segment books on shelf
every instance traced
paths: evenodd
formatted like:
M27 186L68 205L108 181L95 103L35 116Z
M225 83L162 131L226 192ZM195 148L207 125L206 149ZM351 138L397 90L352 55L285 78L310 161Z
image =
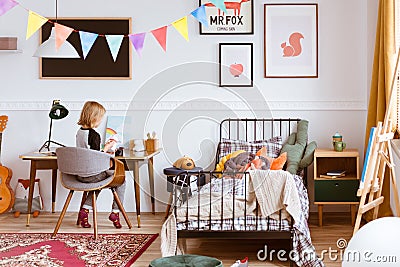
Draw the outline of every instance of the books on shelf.
M320 177L323 178L337 178L345 176L345 172L347 171L341 170L332 170L330 171L329 171L325 174L321 174Z
M345 175L345 172L347 171L343 170L331 170L327 172L326 175L333 175L337 176L341 175Z
M322 174L321 173L320 178L338 178L346 176L344 174L342 175L326 175Z

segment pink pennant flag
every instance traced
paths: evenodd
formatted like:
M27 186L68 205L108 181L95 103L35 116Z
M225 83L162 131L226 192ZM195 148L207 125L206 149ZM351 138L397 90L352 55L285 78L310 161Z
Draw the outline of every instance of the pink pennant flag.
M145 37L146 33L137 33L139 34L135 34L129 35L129 38L132 44L139 55L140 56L141 56L141 52L143 48L144 44Z
M166 46L167 30L167 26L164 26L162 27L151 31L154 36L164 50L165 52L166 50Z
M56 50L58 50L65 41L74 30L74 29L60 24L58 23L54 23L55 27L56 39Z
M4 14L14 7L15 6L19 4L16 1L12 0L0 0L0 16Z

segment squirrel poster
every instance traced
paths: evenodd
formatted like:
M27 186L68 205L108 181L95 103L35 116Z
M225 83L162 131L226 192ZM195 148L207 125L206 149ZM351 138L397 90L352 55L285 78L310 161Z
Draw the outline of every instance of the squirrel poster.
M288 46L286 42L284 42L281 44L281 48L283 48L283 57L295 57L300 55L302 51L301 42L299 41L305 37L300 33L299 32L295 32L291 34L289 38L289 44Z

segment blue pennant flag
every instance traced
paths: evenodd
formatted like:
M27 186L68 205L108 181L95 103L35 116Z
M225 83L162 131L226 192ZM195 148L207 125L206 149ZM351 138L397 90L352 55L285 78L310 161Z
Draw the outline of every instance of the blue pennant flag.
M120 48L124 36L122 35L105 35L110 50L113 58L114 62L116 61Z
M210 0L215 6L216 7L223 11L226 15L227 11L226 6L224 0Z
M208 27L208 23L206 13L205 6L203 5L201 6L195 10L191 12L191 15L195 18L201 23L205 26Z
M84 59L86 59L87 56L92 47L98 36L98 34L89 32L79 31L80 39L81 39L81 43L83 54Z

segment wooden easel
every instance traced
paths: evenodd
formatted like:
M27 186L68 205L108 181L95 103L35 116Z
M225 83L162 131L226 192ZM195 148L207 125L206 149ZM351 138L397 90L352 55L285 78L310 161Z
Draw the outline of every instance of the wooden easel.
M368 161L363 164L367 164L363 183L360 184L360 188L357 193L357 196L360 196L360 203L354 228L353 235L357 232L360 227L361 219L363 214L372 209L374 209L373 214L373 219L377 218L379 209L379 205L383 203L384 199L382 192L384 177L386 168L389 168L392 186L394 190L394 197L397 215L400 215L400 204L394 168L392 151L390 141L394 138L393 125L390 116L391 109L388 108L385 114L384 122L379 122L372 139L370 154ZM395 82L397 77L397 73L400 54L400 48L397 54L397 60L394 74L391 86L391 94L388 107L392 104L396 95Z
M394 167L392 160L393 157L390 142L393 138L394 134L392 131L392 124L390 120L386 125L379 121L375 136L372 144L370 157L367 163L367 170L365 176L363 187L358 190L357 195L361 197L353 234L357 232L360 226L362 215L368 211L374 208L373 219L377 218L379 209L379 205L383 203L384 197L382 194L382 189L386 167L390 169L391 180L394 191L395 201L397 214L400 214L400 206L395 174Z

